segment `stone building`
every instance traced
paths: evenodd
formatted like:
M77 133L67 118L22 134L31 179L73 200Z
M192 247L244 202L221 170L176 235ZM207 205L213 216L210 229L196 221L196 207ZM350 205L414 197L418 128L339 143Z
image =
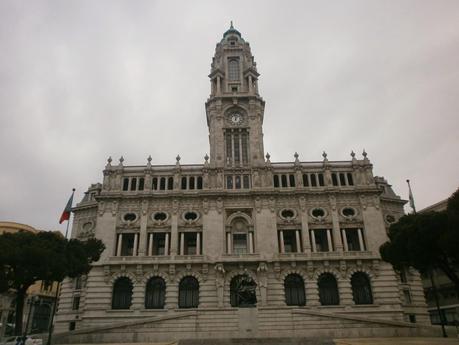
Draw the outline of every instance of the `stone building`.
M404 200L397 196L384 178L373 176L372 165L364 151L361 159L352 152L348 161L329 161L325 152L321 161L302 162L296 152L291 162L271 162L263 146L263 126L265 102L259 94L258 83L260 75L248 42L231 26L217 45L209 74L211 90L205 105L210 145L210 157L206 154L201 164L181 165L179 155L173 165L153 165L151 156L143 166L125 166L123 157L114 165L110 157L103 173L103 182L91 185L84 198L74 209L73 236L83 239L94 235L105 243L106 249L88 276L75 282L69 280L63 285L56 325L61 342L140 341L202 337L264 337L361 334L372 335L419 334L422 329L416 325L429 323L419 274L411 271L403 282L392 267L380 259L379 246L387 240L386 231L389 225L403 215Z

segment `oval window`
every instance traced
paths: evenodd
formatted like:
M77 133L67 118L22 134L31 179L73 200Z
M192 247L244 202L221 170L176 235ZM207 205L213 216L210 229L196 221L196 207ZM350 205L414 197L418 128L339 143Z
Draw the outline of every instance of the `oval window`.
M287 219L291 219L295 218L295 212L293 210L289 209L285 209L281 211L281 217Z
M126 213L123 218L125 220L123 221L131 222L135 221L137 218L136 214L134 213Z
M394 216L392 215L386 215L386 217L385 217L387 222L391 224L395 222L396 221Z
M198 218L198 214L196 212L192 211L188 212L187 211L184 215L184 219L188 221L194 221Z
M342 209L342 215L346 217L352 217L356 215L356 212L354 208L350 207L346 207Z
M153 219L157 221L163 221L167 220L168 216L165 212L158 212L154 214Z
M93 223L91 222L87 222L83 224L82 228L84 231L88 231L92 229L93 227Z
M317 218L321 218L325 217L325 210L321 208L316 208L314 209L313 209L311 213L313 217Z

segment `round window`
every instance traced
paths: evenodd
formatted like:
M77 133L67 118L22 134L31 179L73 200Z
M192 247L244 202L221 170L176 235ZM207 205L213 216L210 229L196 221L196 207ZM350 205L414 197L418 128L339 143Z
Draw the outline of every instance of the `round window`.
M394 216L392 215L386 215L385 220L386 218L386 221L390 224L394 223L396 220Z
M291 219L295 218L295 211L291 209L283 209L280 214L282 218L287 219Z
M157 212L153 215L153 219L156 221L163 221L167 220L168 216L165 212Z
M137 219L137 215L134 213L126 213L123 218L124 220L124 221L128 222L132 222L136 220Z
M326 213L324 209L322 208L315 208L311 211L311 215L316 218L321 218L325 217Z
M352 217L356 215L356 210L354 208L350 207L346 207L344 208L343 208L341 212L344 217Z
M187 212L183 216L186 221L194 221L198 219L198 215L197 212L191 211Z
M87 222L83 224L82 228L84 231L88 231L92 230L93 226L93 222Z

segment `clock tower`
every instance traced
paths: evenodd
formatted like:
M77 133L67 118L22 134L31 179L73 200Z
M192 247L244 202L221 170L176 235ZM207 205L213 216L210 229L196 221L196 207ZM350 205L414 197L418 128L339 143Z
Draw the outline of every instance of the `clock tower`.
M220 168L238 170L243 170L264 165L263 133L262 128L265 103L258 93L258 78L259 74L249 45L231 23L231 27L225 32L221 41L216 45L216 49L211 66L211 72L209 76L211 83L211 94L206 103L206 113L209 130L210 152L210 166L214 168Z

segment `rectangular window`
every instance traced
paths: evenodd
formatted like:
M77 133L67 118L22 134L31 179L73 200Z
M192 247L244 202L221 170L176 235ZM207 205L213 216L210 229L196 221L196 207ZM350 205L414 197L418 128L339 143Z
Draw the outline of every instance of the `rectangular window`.
M232 164L232 136L230 131L226 132L226 156L227 164L230 165Z
M139 191L143 191L144 189L144 180L145 182L144 178L139 178L139 185L138 189Z
M405 304L411 304L412 302L410 291L408 289L404 289L403 291Z
M349 252L350 251L362 251L363 249L360 244L358 232L358 229L345 229L347 244Z
M227 189L233 189L233 176L227 176L226 179L227 185Z
M338 179L336 173L332 173L332 180L333 186L338 186Z
M202 189L203 187L203 180L201 176L200 176L198 177L197 178L197 189Z
M160 190L165 190L166 188L166 179L165 177L161 177L160 180Z
M195 179L194 177L190 177L189 180L189 188L190 190L194 190L195 188Z
M245 131L241 134L242 142L242 161L245 166L248 162L248 147L247 143L248 135Z
M182 177L181 180L181 189L183 190L187 189L187 177Z
M239 58L229 58L228 63L228 79L231 80L239 80L240 76Z
M81 276L77 276L79 277L74 278L74 289L76 290L80 290L82 287L82 280Z
M346 186L345 175L344 173L339 173L340 185L342 186Z
M289 186L287 184L287 176L285 175L281 175L281 179L282 187L285 187Z
M184 234L184 255L196 255L197 253L197 233L195 232L187 232L185 233Z
M316 176L315 174L311 174L310 176L311 180L311 186L313 187L317 187L317 183Z
M152 180L152 190L155 190L153 191L157 190L158 186L158 178L156 177L155 176Z
M121 256L131 256L133 255L134 247L134 240L135 234L131 233L126 233L122 234L122 239Z
M237 164L241 163L240 162L240 148L239 135L238 133L234 133L233 135L234 143L234 162Z
M136 187L137 183L137 178L132 178L131 181L131 185L130 189L131 191L135 191L137 186Z
M315 229L310 231L314 231L314 235L316 251L319 252L329 252L330 250L328 243L327 233L327 229Z
M124 178L123 181L123 191L128 191L129 187L129 180L128 178Z
M164 255L165 253L165 242L166 234L164 233L153 233L153 255Z
M80 296L74 296L73 299L72 306L72 310L79 310L80 300Z
M237 189L241 189L241 185L242 185L241 181L241 177L240 175L236 175L235 178L235 188Z
M295 176L291 174L290 173L289 178L290 187L295 187Z
M76 323L75 321L71 321L69 324L69 331L72 331L76 329Z
M326 185L324 183L324 175L321 173L318 174L319 186L322 186Z
M296 241L296 230L282 230L284 245L284 252L287 253L294 253L299 252Z
M243 175L243 188L245 189L249 189L250 187L250 180L249 175Z
M353 180L353 176L352 173L347 173L348 184L351 186L355 185L354 184Z
M303 174L303 186L308 187L309 187L309 181L308 174Z
M237 234L233 234L233 253L236 254L243 254L247 253L247 234L239 234L235 233Z

